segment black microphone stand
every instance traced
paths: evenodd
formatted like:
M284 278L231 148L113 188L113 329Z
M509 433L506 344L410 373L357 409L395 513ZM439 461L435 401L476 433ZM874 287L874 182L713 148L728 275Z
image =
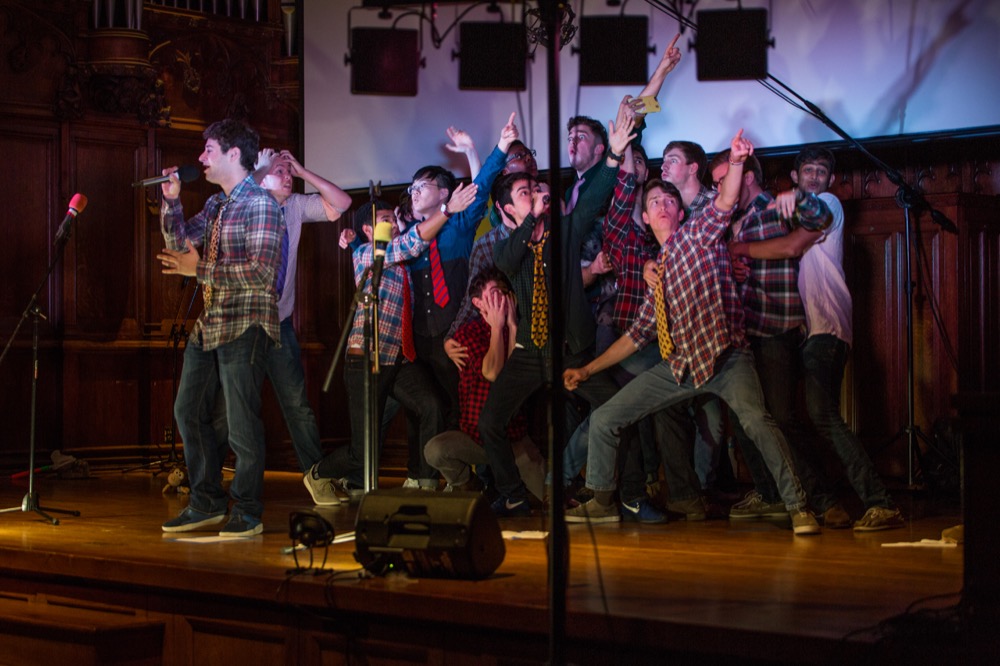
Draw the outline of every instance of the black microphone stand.
M378 488L378 473L380 416L378 408L378 375L380 371L378 310L381 270L376 268L377 262L375 234L376 222L376 199L381 195L381 182L377 185L370 181L369 192L370 196L373 262L364 272L359 281L343 326L341 335L323 386L323 391L328 392L339 359L344 350L358 303L362 303L364 310L364 320L363 327L365 370L363 386L363 409L366 416L364 433L363 490L367 493ZM373 279L370 290L364 291L369 275Z
M928 210L932 220L945 231L958 234L958 229L948 217L930 205L919 188L911 187L900 172L874 155L861 143L849 135L832 120L815 104L805 99L772 75L767 76L803 103L806 111L815 117L861 152L897 186L895 201L904 213L904 230L906 273L904 286L907 302L906 315L907 365L907 423L881 448L884 449L902 437L906 437L908 454L908 484L912 490L915 486L914 460L918 466L922 463L922 453L917 440L922 440L927 448L938 452L931 439L915 424L914 389L915 378L914 365L913 292L912 268L911 209ZM765 83L763 84L780 96L785 96ZM940 454L941 460L950 460L947 456ZM915 231L919 237L919 227Z
M56 237L56 250L45 274L30 299L0 356L1 365L27 317L31 314L33 321L32 350L32 376L31 391L28 484L28 491L19 506L4 509L0 509L0 514L14 511L33 512L41 516L54 525L59 525L59 520L49 515L46 511L78 516L80 511L44 507L39 504L38 495L34 488L36 441L36 418L37 400L39 329L39 319L46 319L37 304L39 295L47 283L55 267L60 260L71 233L71 217L67 216Z
M186 322L190 317L198 292L197 282L195 279L195 288L192 292L184 318L180 319L181 309L183 305L183 298L179 299L178 306L173 319L168 337L168 341L172 348L171 355L172 372L171 377L171 393L172 399L170 405L169 426L165 429L164 438L170 448L166 459L151 462L121 470L123 474L149 468L160 467L152 473L154 477L163 472L167 472L182 464L177 452L177 429L174 424L173 405L177 395L179 347L181 340L186 340L187 335ZM182 281L181 287L182 295L191 278L185 277Z

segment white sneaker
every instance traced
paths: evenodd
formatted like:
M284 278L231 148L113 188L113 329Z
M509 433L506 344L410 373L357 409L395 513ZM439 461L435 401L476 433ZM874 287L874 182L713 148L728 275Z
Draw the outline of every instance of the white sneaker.
M340 498L336 495L335 487L332 479L327 479L321 478L316 475L316 464L303 476L303 482L306 488L309 492L316 506L339 506L341 502Z
M405 489L420 489L419 481L414 478L407 478L404 482L401 487Z

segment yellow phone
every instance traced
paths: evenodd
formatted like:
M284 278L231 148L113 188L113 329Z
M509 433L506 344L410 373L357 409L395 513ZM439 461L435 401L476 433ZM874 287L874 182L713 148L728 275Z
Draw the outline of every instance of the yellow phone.
M661 110L661 106L655 96L644 96L639 98L639 103L640 101L643 109L636 109L641 113L648 114L657 112Z

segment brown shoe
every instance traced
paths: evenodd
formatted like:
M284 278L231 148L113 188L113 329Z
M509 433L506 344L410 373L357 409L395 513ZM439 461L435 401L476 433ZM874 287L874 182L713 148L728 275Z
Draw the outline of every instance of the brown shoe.
M877 531L890 529L901 528L905 526L905 522L899 510L894 508L874 507L870 507L866 512L863 517L856 522L853 527L854 531L861 532Z
M846 529L852 527L852 521L849 515L840 503L836 503L825 511L822 515L823 526L829 529Z

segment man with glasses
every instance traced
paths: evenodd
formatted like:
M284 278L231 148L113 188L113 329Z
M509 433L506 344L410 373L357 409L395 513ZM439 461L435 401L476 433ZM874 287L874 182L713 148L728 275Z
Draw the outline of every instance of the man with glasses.
M450 217L434 240L409 266L415 294L413 313L414 338L418 359L430 367L446 400L446 428L457 428L459 420L458 371L444 350L445 337L457 313L468 282L468 260L477 227L486 210L488 196L493 182L504 166L510 145L518 138L518 129L514 122L516 113L512 113L500 133L499 141L484 163L474 182L478 189L475 199L467 209ZM428 218L439 211L443 212L456 184L454 174L440 166L425 166L416 171L409 191L415 223Z

